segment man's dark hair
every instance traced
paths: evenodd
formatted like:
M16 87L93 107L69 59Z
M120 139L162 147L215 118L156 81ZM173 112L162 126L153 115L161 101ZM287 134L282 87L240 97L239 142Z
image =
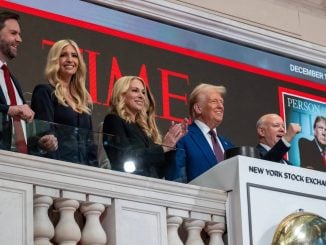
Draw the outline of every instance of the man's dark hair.
M0 31L4 26L4 24L6 20L10 19L14 19L18 21L20 17L18 14L12 12L6 11L1 11L0 14Z
M317 116L314 122L313 128L315 129L316 128L316 124L320 121L325 121L326 123L326 117L322 116Z

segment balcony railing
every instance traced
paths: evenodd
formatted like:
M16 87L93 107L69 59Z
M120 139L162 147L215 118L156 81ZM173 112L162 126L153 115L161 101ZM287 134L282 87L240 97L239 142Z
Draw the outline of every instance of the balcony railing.
M225 210L227 194L219 190L195 186L111 170L109 169L110 163L101 149L103 135L95 132L85 132L80 129L75 129L61 125L35 121L33 124L28 124L26 128L30 151L30 155L13 152L9 149L0 151L0 232L0 244L104 244L117 245L134 244L150 245L161 244L178 245L223 244L222 235L225 230ZM66 136L70 133L85 137L87 144L95 153L95 161L88 165L78 161L84 157L75 157L87 146L76 142L65 142L60 139L58 143L71 148L71 153L75 160L69 161L62 158L63 154L45 151L37 144L40 136L52 133L58 137L58 131ZM110 136L107 143L116 146L114 136ZM98 160L101 159L97 153L102 153L101 165ZM106 166L103 168L93 166Z

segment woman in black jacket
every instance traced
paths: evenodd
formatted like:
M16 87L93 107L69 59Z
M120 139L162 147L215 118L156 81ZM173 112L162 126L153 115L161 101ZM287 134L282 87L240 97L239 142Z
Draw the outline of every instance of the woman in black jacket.
M111 108L109 114L105 117L103 127L103 144L111 164L112 170L131 172L145 176L162 178L166 167L170 163L174 156L176 142L186 133L187 123L187 119L182 123L176 124L172 123L171 127L163 139L157 127L155 120L155 103L152 94L149 89L145 84L144 80L139 77L133 76L125 76L117 80L114 86L110 103ZM127 166L132 166L129 170Z
M51 122L51 126L46 128L56 135L58 142L58 149L54 154L50 153L52 157L60 160L89 165L96 165L96 150L93 143L92 136L92 128L91 111L92 103L91 98L85 86L86 72L86 66L79 49L78 45L72 40L58 40L51 48L48 55L45 73L48 83L37 85L34 89L32 97L31 106L35 113L35 119ZM39 121L40 128L45 125L50 125Z

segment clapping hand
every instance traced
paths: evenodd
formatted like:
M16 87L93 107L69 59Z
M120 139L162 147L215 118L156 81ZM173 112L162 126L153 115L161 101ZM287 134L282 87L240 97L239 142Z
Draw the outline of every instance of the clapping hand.
M179 139L183 137L187 132L188 120L186 117L181 123L175 123L173 120L172 122L167 133L166 134L163 139L163 148L165 152L174 149L175 146Z

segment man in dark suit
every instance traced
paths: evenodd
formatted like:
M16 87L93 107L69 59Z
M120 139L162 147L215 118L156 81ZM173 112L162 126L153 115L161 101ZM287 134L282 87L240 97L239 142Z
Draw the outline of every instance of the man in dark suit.
M10 80L16 99L16 104L12 105L9 95L9 89L5 80L5 70L7 66L7 62L16 57L18 47L22 41L20 27L18 22L19 16L14 13L4 11L0 13L0 83L1 87L0 92L0 111L2 114L1 148L10 150L12 145L11 136L12 138L12 118L15 117L21 119L21 127L26 135L24 121L32 122L34 116L34 112L30 108L25 102L21 88L17 80L10 74Z
M223 97L226 92L225 87L206 84L199 84L192 92L189 99L189 111L193 122L188 128L188 132L184 137L180 139L176 146L177 150L175 163L169 170L166 179L178 181L187 183L211 168L224 159L224 151L235 146L232 143L223 137L216 134L217 128L222 122L224 114L224 101Z
M6 11L2 11L0 14L0 108L1 116L0 145L1 149L11 150L13 146L16 147L16 150L22 153L27 153L26 136L26 122L32 122L35 114L25 102L22 90L18 81L10 73L7 67L7 62L15 58L17 54L17 50L22 41L20 27L18 22L19 18L19 15ZM52 135L46 135L39 140L39 144L46 149L52 150L56 149L56 138ZM17 137L18 133L21 136L19 142L20 148L18 148ZM14 134L15 140L11 141Z
M306 168L313 169L321 171L326 171L326 117L322 116L317 116L314 122L313 128L314 130L314 140L309 140L305 138L300 138L299 142L299 146L301 166Z
M300 125L294 123L290 123L286 131L283 119L277 114L265 114L258 120L256 126L259 143L256 147L260 155L261 159L277 162L281 163L290 164L284 157L290 148L292 139L301 131Z

